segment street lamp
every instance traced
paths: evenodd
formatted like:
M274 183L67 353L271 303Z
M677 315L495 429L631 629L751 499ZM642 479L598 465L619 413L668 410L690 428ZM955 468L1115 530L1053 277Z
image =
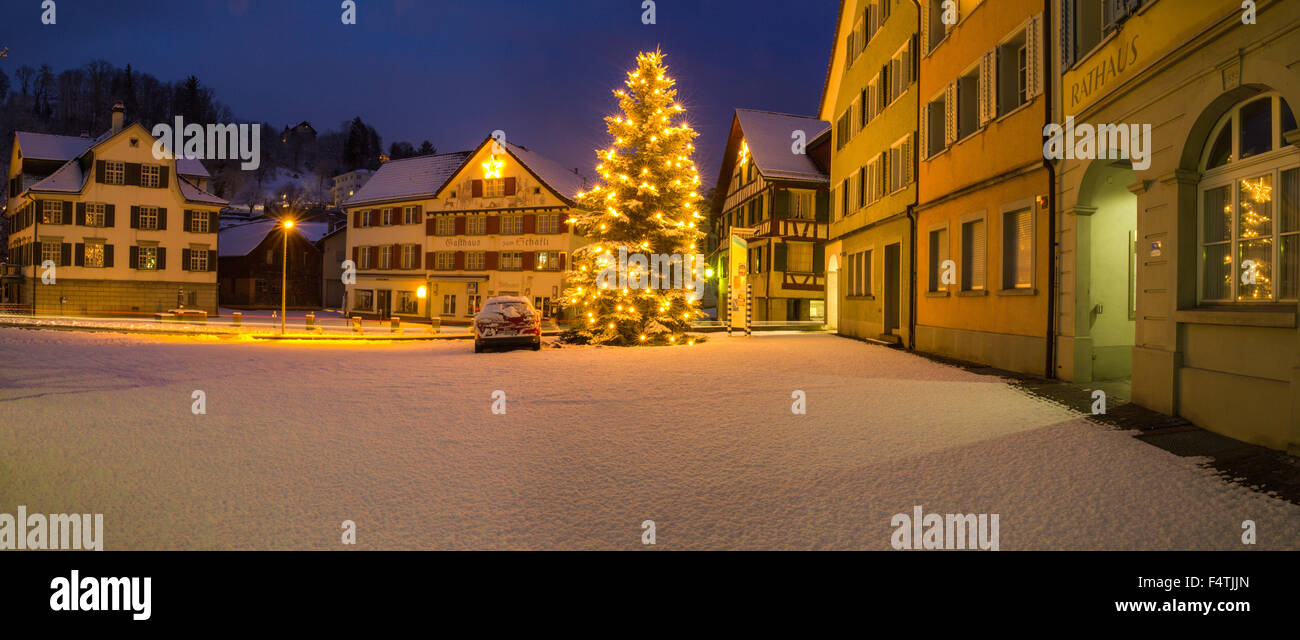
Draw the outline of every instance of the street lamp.
M285 334L286 315L287 311L286 305L287 293L287 240L289 235L289 231L293 228L294 224L293 220L283 220L284 227L282 255L282 293L281 316L281 335Z

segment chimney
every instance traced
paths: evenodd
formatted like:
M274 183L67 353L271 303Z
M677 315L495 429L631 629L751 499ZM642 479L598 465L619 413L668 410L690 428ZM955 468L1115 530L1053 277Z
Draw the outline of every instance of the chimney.
M121 131L123 126L125 106L121 101L116 101L112 107L111 132L115 134Z

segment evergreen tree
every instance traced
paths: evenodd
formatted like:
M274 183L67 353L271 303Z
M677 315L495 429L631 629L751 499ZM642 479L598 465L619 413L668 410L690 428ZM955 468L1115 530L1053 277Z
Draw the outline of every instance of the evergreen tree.
M701 316L690 289L677 288L682 281L672 282L668 273L651 272L651 254L683 256L679 269L693 270L703 235L697 226L704 217L699 210L699 176L692 157L697 134L684 119L684 108L675 101L675 81L667 75L663 54L658 50L637 55L637 70L628 73L625 89L614 90L623 114L604 119L613 142L610 148L597 152L600 162L595 169L601 180L588 192L578 194L578 210L570 221L592 243L574 251L574 269L566 283L567 310L574 315L580 339L598 344L624 345L684 343L692 320ZM626 281L617 276L623 254L628 255Z

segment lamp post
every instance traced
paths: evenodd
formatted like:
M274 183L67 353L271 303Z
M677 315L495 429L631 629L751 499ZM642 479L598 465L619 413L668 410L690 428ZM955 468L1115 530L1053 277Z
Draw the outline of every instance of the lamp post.
M287 296L287 241L290 230L293 228L294 224L293 220L284 220L283 225L282 270L282 290L281 319L281 335L285 335L286 316L287 308L286 304Z

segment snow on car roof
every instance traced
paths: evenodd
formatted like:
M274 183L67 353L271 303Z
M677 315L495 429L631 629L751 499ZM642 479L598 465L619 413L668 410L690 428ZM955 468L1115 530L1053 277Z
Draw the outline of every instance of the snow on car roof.
M528 304L531 304L528 298L521 296L495 296L488 299L483 303L485 307L487 304L509 302L520 302Z

